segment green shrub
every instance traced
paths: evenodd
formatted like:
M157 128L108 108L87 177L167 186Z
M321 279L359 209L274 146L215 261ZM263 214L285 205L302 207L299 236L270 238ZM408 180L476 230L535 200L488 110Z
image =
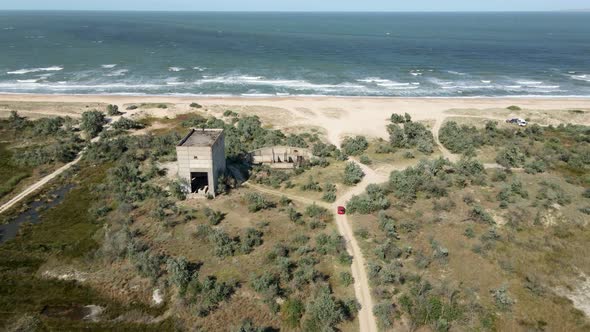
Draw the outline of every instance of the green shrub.
M133 110L138 109L138 106L136 105L131 105L127 107L126 110Z
M384 189L378 185L372 184L367 186L366 193L359 195L354 195L347 203L346 207L348 212L352 214L357 213L363 214L367 214L381 210L387 209L390 205L390 203L386 196L386 193Z
M344 320L345 316L345 313L340 305L335 300L330 293L329 289L326 287L321 287L306 306L306 319L304 322L304 330L312 332L317 331L333 331L337 324Z
M204 212L204 213L208 220L210 225L218 225L225 218L225 214L223 212L214 210L208 207L205 207Z
M119 111L119 107L116 105L109 104L107 107L107 114L110 116L115 116L123 114L123 113Z
M545 162L543 160L539 159L532 160L534 161L529 162L524 165L525 172L529 174L536 174L545 172L547 167Z
M513 111L520 111L521 109L520 107L515 105L510 105L512 106L508 106L507 109Z
M268 330L267 328L262 327L258 327L253 323L251 319L247 319L243 320L239 326L234 327L231 331L232 332L264 332Z
M354 278L353 278L351 273L346 271L344 271L340 273L340 281L344 287L347 287L353 284L354 282Z
M183 293L190 280L191 275L188 262L185 257L180 257L176 259L171 257L167 261L167 270L169 278L171 284L175 285Z
M363 164L368 165L372 164L372 163L371 159L367 156L366 155L362 155L359 159L359 161Z
M304 304L299 300L290 298L285 301L281 307L281 318L283 322L287 327L295 329L299 327L301 319L305 311Z
M307 206L305 210L305 215L311 218L318 219L325 222L329 222L332 218L332 215L326 208L319 206L314 203L315 204L309 205Z
M242 253L247 254L251 253L255 247L262 245L263 241L262 237L263 233L260 231L253 228L246 228L246 234L241 239L240 249Z
M201 283L194 274L187 288L187 302L191 305L198 316L202 317L206 316L218 307L219 303L228 300L233 293L235 288L235 284L224 282L219 282L215 276L207 276Z
M130 118L121 117L120 119L112 124L113 129L127 130L136 129L141 129L145 127L142 123L129 119Z
M316 142L312 147L312 153L314 156L327 158L326 157L334 156L334 154L337 150L337 146L330 144L326 144L322 142Z
M105 117L103 113L95 110L91 111L82 112L82 116L80 128L88 133L91 138L95 137L103 130L103 126L107 123Z
M444 123L439 132L439 139L442 144L453 153L465 153L468 151L476 149L480 147L484 144L483 135L478 131L476 127L464 125L460 126L455 121L449 121Z
M401 115L394 113L393 113L390 118L390 122L398 124L406 122L405 121L404 117Z
M540 190L539 190L536 198L544 204L542 206L549 207L556 203L563 206L567 205L571 203L571 198L558 184L545 181L542 181Z
M364 176L365 175L360 166L353 162L348 162L345 167L343 179L343 183L350 186L354 185L360 182Z
M198 109L202 108L202 105L199 104L195 102L192 102L190 105L191 108L196 108Z
M329 183L324 184L322 200L323 200L327 202L332 203L336 201L336 187L333 183Z
M514 146L502 149L498 154L496 158L496 162L501 165L508 168L515 167L520 167L525 161L525 156L518 147Z
M257 193L249 193L246 195L246 199L248 203L248 208L249 212L257 212L263 210L270 209L276 207L275 203L266 199L266 198L261 195Z
M170 190L173 197L179 200L185 200L190 190L188 189L188 185L179 180L175 180L177 181L172 181L170 184Z
M393 325L394 306L390 303L379 303L373 307L373 314L377 317L377 321L380 328L386 330L392 327Z
M364 136L357 136L353 138L351 137L346 137L343 141L341 145L342 150L346 155L355 156L362 154L368 147L368 142Z
M309 174L308 179L301 187L301 190L306 191L315 191L320 192L322 191L322 187L320 186L319 182L314 181L313 177L310 175Z
M484 223L489 224L495 224L495 222L492 216L487 212L486 212L484 208L478 205L474 207L473 207L469 214L469 217L475 221Z
M441 290L434 290L431 284L418 278L411 286L409 292L404 294L399 298L400 308L408 314L411 325L417 328L422 326L429 325L432 330L441 331L446 331L450 329L452 323L461 319L463 315L463 309L458 302L457 291L445 290L453 296L439 296Z
M388 125L387 129L390 136L390 142L394 148L418 148L419 151L428 154L433 153L434 139L431 132L423 124L414 122L407 122L401 127L400 125L393 123Z
M499 288L490 290L490 292L495 303L498 308L502 310L509 310L511 307L515 302L509 295L507 288L508 287L504 285L500 287Z
M209 233L208 238L209 242L213 244L214 248L214 252L215 256L223 258L231 256L235 256L234 255L237 249L238 244L236 240L230 237L227 233L220 229L212 229Z

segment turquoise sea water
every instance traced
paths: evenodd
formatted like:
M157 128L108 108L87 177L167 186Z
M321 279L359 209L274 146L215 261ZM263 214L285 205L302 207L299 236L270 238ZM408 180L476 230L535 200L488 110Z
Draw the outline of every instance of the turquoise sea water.
M0 11L0 93L88 93L202 95L321 95L451 97L480 96L590 96L590 13L167 13L145 12L30 12Z

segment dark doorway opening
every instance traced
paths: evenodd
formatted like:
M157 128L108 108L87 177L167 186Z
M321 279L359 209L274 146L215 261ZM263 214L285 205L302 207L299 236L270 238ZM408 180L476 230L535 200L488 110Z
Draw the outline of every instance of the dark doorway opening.
M209 183L208 182L208 173L204 172L191 172L191 192L194 193L199 191L200 190L206 189L208 190Z

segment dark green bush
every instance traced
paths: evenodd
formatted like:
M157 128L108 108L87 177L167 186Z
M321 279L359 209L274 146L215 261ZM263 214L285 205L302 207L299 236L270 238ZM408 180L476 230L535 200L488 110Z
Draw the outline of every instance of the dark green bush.
M261 195L257 193L248 193L246 196L246 200L248 203L248 208L249 212L257 212L261 210L271 209L272 208L277 207L275 203L267 199Z
M360 166L358 165L354 162L348 162L345 167L343 179L343 183L350 186L354 185L360 182L364 176L365 175Z
M346 154L352 156L356 156L362 154L368 147L368 142L364 136L357 136L353 138L351 137L346 137L343 141L341 145L342 151Z

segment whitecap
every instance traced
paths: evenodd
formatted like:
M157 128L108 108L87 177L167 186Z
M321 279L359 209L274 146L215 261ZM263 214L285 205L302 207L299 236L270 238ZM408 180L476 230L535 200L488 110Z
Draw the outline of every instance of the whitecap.
M104 64L102 65L101 66L101 67L107 69L111 69L117 66L117 64Z
M570 76L571 78L575 80L579 80L583 81L590 82L590 75L584 74L582 75L574 75Z
M542 81L518 81L515 83L528 86L536 85L539 85L543 83Z
M456 71L449 70L448 72L447 70L447 73L455 75L458 75L463 76L467 74Z
M41 68L21 69L7 72L7 74L21 75L31 73L47 71L60 71L64 69L63 67L59 66L53 66L49 67Z
M185 68L179 67L169 67L168 70L173 72L177 72L185 70Z
M129 70L127 69L118 69L120 70L115 70L111 72L104 75L104 76L111 77L116 77L123 76L127 74Z
M29 79L27 80L17 80L17 82L22 83L35 83L39 80L35 79Z
M208 68L202 67L197 66L192 68L194 69L192 70L196 70L202 72L206 70Z
M491 83L491 80L481 80L482 83L489 84Z

